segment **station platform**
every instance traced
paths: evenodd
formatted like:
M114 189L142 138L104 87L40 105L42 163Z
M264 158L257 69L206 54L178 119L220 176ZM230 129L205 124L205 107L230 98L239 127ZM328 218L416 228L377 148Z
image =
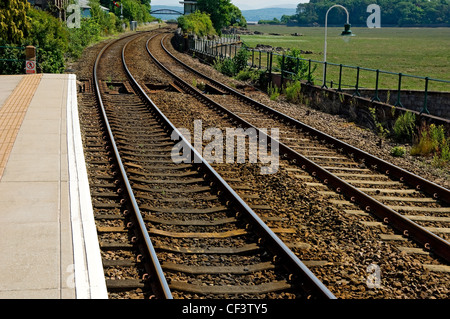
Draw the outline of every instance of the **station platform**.
M26 74L20 75L0 75L0 299L106 299L107 293L92 208L79 124L76 85L76 78L74 74Z

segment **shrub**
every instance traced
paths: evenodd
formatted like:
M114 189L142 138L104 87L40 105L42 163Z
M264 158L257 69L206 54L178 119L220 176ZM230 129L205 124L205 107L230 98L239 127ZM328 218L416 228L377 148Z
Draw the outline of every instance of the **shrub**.
M235 68L235 74L236 74L245 69L248 67L248 60L250 53L246 48L242 47L241 47L233 58L233 60L232 58Z
M408 112L406 112L399 116L395 122L393 129L394 133L394 137L399 141L406 141L411 142L413 137L416 125L415 123L416 119L416 117L414 113Z
M411 155L415 156L416 155L420 155L424 156L430 154L433 150L433 144L427 130L421 131L421 135L418 141L411 149Z
M11 74L24 73L25 65L24 61L25 57L25 51L22 49L16 47L16 45L0 41L0 46L4 46L4 48L0 48L0 74Z
M33 45L37 47L37 52L38 66L42 72L51 73L60 73L64 71L65 65L65 52L67 51L69 44L69 40L68 33L62 22L57 19L46 12L34 9L32 9L27 13L31 19L32 27L27 41L27 45Z
M226 58L221 61L218 57L214 62L213 67L217 70L223 74L231 77L235 76L240 72L244 70L248 67L247 63L249 52L245 48L241 48L232 59Z
M232 59L228 59L228 58L222 60L218 58L214 61L213 67L215 68L215 69L223 74L231 77L235 75L236 74L235 67L235 66Z
M80 57L82 52L83 52L84 48L95 42L99 40L102 34L101 27L94 19L82 18L80 28L75 28L69 29L69 35L70 43L68 51L71 57L76 58Z
M243 81L250 81L253 83L259 83L261 76L265 73L260 71L248 68L243 70L242 70L234 77L238 80Z
M197 12L186 15L181 16L177 19L178 25L183 31L185 33L193 33L199 36L215 35L216 32L213 26L209 15L205 13L199 11L195 11Z
M300 81L293 81L286 86L285 91L286 99L291 102L300 102L301 98L301 85Z
M389 131L388 129L384 127L383 123L380 123L378 120L376 112L376 107L369 107L369 111L375 126L375 129L378 135L382 137L385 137L389 135Z
M288 73L292 75L292 80L308 80L313 82L313 78L312 75L315 70L317 66L316 64L311 71L311 75L309 78L309 73L308 71L309 67L309 63L302 59L301 52L299 49L293 49L287 52L285 56L277 56L278 64L283 71Z
M276 100L277 100L280 94L280 91L278 87L272 85L274 84L270 83L267 88L267 92L271 100L275 101Z
M400 146L396 146L391 149L391 155L397 157L403 157L405 153L405 148Z
M436 166L443 166L450 162L450 139L445 136L444 127L443 125L436 126L435 124L432 124L428 127L422 128L420 133L420 137L416 143L413 146L411 150L411 155L420 155L424 156L433 155L433 164Z
M37 72L58 73L63 72L65 67L65 56L69 43L68 33L62 22L48 13L43 11L32 8L27 8L26 13L26 17L30 27L28 31L20 33L27 36L18 38L17 42L12 43L8 43L4 40L0 39L0 46L17 47L24 47L30 45L36 46L37 52ZM25 63L24 61L25 57L24 50L15 48L3 48L0 53L0 59L8 59L8 61L2 61L0 65L0 73L5 74L13 74L24 73ZM25 10L21 13L25 16Z

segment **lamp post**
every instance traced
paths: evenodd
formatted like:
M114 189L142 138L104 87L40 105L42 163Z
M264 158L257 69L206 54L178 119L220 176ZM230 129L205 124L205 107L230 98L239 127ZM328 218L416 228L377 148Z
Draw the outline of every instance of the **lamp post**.
M326 87L326 64L327 44L327 22L328 14L331 9L335 7L339 7L343 9L346 13L347 17L347 21L345 25L344 24L344 29L341 34L343 36L351 36L353 35L351 30L350 29L351 25L349 23L349 14L347 10L344 6L337 4L332 6L327 10L325 20L325 30L324 51L324 57L323 78L323 83L322 87Z

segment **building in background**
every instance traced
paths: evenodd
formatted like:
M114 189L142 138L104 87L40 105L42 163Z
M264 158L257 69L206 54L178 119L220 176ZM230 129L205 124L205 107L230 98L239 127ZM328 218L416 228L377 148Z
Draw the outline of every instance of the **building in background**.
M84 18L90 18L91 16L90 10L91 8L89 5L89 0L78 0L78 5L80 6L81 12L81 17ZM109 8L104 7L100 5L100 7L105 13L109 13Z
M194 13L197 9L197 1L191 0L193 1L179 1L181 2L179 3L184 5L184 14L187 15L187 14Z
M63 21L67 20L66 19L66 8L69 2L69 0L28 0L29 3L36 8L47 11L51 12L53 15Z
M68 3L69 5L69 0L27 0L35 8L47 11L51 13L56 17L63 21L66 21L66 10ZM87 18L91 17L89 2L89 0L77 0L76 2L80 7L81 11L81 15L83 18ZM101 6L100 7L104 12L108 13L109 9L105 7Z

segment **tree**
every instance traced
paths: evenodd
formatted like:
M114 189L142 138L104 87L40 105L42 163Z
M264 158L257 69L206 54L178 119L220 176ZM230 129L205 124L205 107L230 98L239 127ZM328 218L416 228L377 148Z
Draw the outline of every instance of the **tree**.
M150 15L150 1L146 0L120 0L119 2L122 6L124 19L131 21L136 21L140 23L143 22L149 22L155 19ZM113 6L114 12L116 16L120 16L121 12L121 8Z
M198 9L202 12L208 13L215 29L219 34L223 27L229 24L228 18L227 11L230 5L230 0L198 0L197 5Z
M181 16L177 19L179 27L183 30L184 33L193 33L199 36L212 35L216 34L215 29L214 29L210 18L208 14L199 11L195 11L197 12L186 15Z
M121 26L119 25L121 24L119 18L112 12L107 13L103 11L100 7L100 2L97 0L90 0L89 4L91 8L91 17L102 29L103 34L110 34L120 30Z
M230 19L230 24L231 26L235 26L246 27L247 25L246 19L245 18L242 14L241 10L237 7L234 5L230 3L229 11Z
M450 24L450 0L379 0L375 1L371 0L343 0L339 1L331 0L310 0L310 3L300 3L297 7L296 14L285 20L291 23L294 21L301 25L317 23L323 25L325 18L326 11L333 5L338 3L344 6L349 12L352 24L365 25L368 14L365 10L369 4L375 3L381 7L381 19L384 24L393 25L410 25L433 24ZM341 10L335 10L328 18L328 24L341 24L345 19L345 13Z
M198 10L209 14L213 25L217 33L221 33L222 28L232 25L245 26L247 25L246 21L241 12L240 9L231 3L230 0L198 0L197 3Z
M27 12L31 7L27 0L2 0L0 3L0 40L5 43L14 44L18 44L22 42L24 38L28 36L31 26L31 19L27 16Z
M68 48L68 32L63 23L58 19L46 12L34 9L30 9L29 14L32 26L29 37L25 40L28 42L24 44L37 46L38 50L38 56L39 66L42 72L51 73L59 73L64 71L65 65L65 59L64 55Z

